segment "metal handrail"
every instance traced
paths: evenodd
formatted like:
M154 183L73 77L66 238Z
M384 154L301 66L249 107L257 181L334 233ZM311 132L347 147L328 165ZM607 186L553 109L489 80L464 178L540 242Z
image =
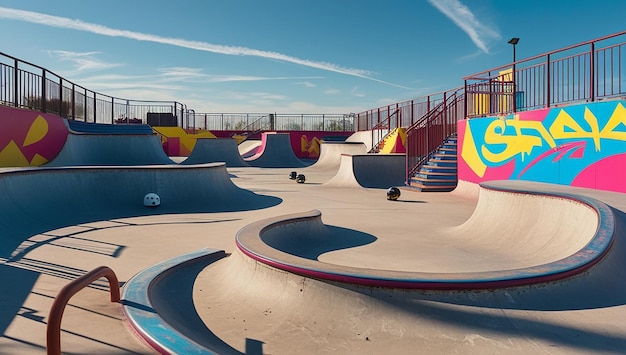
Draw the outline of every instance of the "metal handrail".
M380 122L372 128L371 133L372 137L372 141L374 141L375 130L379 131L378 137L381 139L377 143L372 145L370 152L371 153L377 152L381 143L392 133L391 126L391 118L399 113L400 109L396 107L396 110L387 117L387 118ZM380 138L381 135L381 134L386 128L387 132L384 137Z
M241 129L242 132L257 132L263 130L261 126L262 121L267 118L268 118L268 115L262 115ZM269 129L272 130L271 126ZM258 128L254 127L258 126Z
M423 116L406 130L407 139L406 150L406 184L410 185L411 176L417 172L419 168L427 162L437 149L442 142L448 137L456 133L457 125L457 121L459 118L459 105L461 101L465 99L463 92L455 91Z
M118 279L113 270L105 266L100 266L71 282L61 289L54 302L51 308L47 326L47 355L61 355L61 337L60 333L61 327L61 321L65 308L71 297L94 281L102 277L106 277L109 282L110 294L110 298L111 302L120 302L120 289Z
M569 105L581 102L593 102L605 99L618 98L626 96L626 86L622 85L625 79L626 67L623 60L623 53L626 48L626 31L620 32L541 54L464 77L466 99L466 117L469 118L508 114L520 111L534 110L562 105Z

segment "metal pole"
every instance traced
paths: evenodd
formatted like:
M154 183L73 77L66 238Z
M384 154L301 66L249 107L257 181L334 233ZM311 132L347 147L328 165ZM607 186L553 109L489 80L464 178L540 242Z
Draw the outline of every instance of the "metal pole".
M516 45L514 42L513 47L513 59L512 72L513 92L512 105L513 103L513 113L517 112L516 111L516 60Z
M47 112L46 107L46 98L47 94L46 85L46 70L43 70L42 73L42 88L41 107L43 113Z
M72 113L72 120L75 120L76 117L75 112L75 91L75 85L76 84L72 83L72 95L71 99ZM68 120L69 118L69 112L68 114Z
M18 104L19 78L18 61L16 58L14 61L14 81L13 85L14 103L14 107L18 107L20 105Z
M596 68L595 67L595 58L594 54L595 50L594 42L593 41L590 45L590 102L594 102L595 100L595 72Z

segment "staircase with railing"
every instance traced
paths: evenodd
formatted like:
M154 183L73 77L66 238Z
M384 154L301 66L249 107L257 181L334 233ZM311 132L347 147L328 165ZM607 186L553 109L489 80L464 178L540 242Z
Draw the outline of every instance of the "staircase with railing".
M406 184L421 191L450 191L456 187L457 177L456 164L457 166L456 143L457 121L464 119L464 104L465 96L462 88L444 93L444 99L407 129L406 154Z
M456 188L458 181L457 164L457 138L455 133L444 141L426 163L420 166L419 170L410 177L407 184L411 188L424 192L444 192L451 191Z
M372 147L369 153L377 153L381 150L383 146L385 141L393 131L391 125L391 121L392 117L397 116L401 110L396 109L391 113L383 120L379 123L374 126L371 131L372 135L372 142L376 142Z

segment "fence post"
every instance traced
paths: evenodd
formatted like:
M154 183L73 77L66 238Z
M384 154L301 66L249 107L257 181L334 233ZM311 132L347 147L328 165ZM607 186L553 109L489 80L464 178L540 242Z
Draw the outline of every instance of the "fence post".
M551 69L550 58L550 54L547 55L546 72L546 86L545 90L546 94L546 106L548 109L551 105Z
M71 104L72 120L75 120L76 116L75 111L75 85L76 84L72 83L72 87L71 92L72 95L71 100ZM67 117L69 120L69 113L68 111L68 117Z
M59 116L63 117L63 78L59 78L59 113L58 111Z
M594 102L595 100L595 52L595 43L591 41L590 46L590 102Z
M19 79L18 60L14 58L14 81L13 94L14 94L13 98L14 103L14 107L18 107L19 106L18 101L19 83Z
M93 113L94 123L97 123L97 99L96 97L97 95L94 91L93 93Z
M468 93L467 80L464 80L464 91L465 99L462 101L464 101L463 116L464 119L467 119L468 115Z
M46 70L42 70L42 78L41 83L42 87L41 100L41 104L40 106L43 113L47 112L46 109L46 94L47 96L46 87L46 74L45 76Z

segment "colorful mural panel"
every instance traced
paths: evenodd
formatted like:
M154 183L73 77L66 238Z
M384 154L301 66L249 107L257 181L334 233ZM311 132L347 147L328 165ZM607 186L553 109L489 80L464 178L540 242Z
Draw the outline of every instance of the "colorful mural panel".
M459 144L460 150L458 171L459 179L476 183L484 181L502 179L518 179L626 192L626 183L621 181L626 173L626 110L624 100L611 101L524 112L506 116L465 120L458 123Z
M0 124L3 128L0 132L0 167L12 167L35 166L45 164L56 156L62 148L67 138L68 130L64 121L60 116L9 107L0 107Z
M214 134L206 130L199 131L194 134L189 133L180 127L168 127L152 126L153 130L160 134L164 150L169 156L189 156L193 149L198 138L217 138Z
M385 137L382 143L379 153L381 154L406 153L406 129L402 128L395 128Z

